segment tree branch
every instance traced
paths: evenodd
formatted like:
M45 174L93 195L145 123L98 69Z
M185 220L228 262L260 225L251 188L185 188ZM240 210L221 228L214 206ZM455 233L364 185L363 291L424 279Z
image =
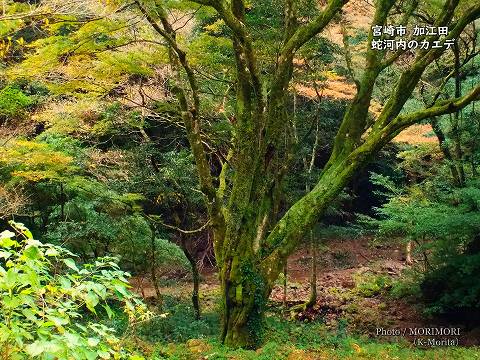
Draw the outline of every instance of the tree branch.
M322 31L325 27L337 13L349 0L330 0L326 8L310 23L298 28L290 38L283 48L281 52L280 58L286 59L293 55L298 49L315 36Z
M215 231L222 231L224 221L221 210L222 204L218 200L205 150L202 142L199 119L200 102L198 85L193 70L190 66L185 52L179 46L176 40L176 35L175 31L169 22L165 11L162 6L157 5L156 9L160 18L163 28L159 25L142 5L136 0L135 3L150 24L167 42L175 54L180 64L186 73L193 100L193 106L190 108L185 92L179 85L174 87L173 90L179 102L182 113L182 118L184 122L188 140L194 157L197 170L199 177L201 189L207 199L207 208Z
M193 234L201 232L207 228L210 224L210 220L208 221L203 225L201 227L194 230L185 230L175 226L167 224L160 220L160 216L152 215L145 216L154 222L159 224L169 229L171 229L179 232L183 234Z
M433 106L416 112L404 115L400 115L391 123L395 126L403 126L401 127L409 126L422 120L437 116L457 112L472 102L480 99L480 85L478 85L467 94L461 97L440 101Z

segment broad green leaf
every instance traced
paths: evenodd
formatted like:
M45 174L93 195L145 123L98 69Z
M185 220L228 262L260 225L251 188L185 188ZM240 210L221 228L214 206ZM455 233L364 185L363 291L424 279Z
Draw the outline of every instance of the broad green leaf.
M3 297L2 298L2 304L5 309L14 309L20 306L22 303L20 298L15 296L5 296Z
M6 248L10 248L18 244L17 242L11 239L9 238L11 237L3 237L5 238L0 238L0 246Z
M100 350L98 351L97 352L98 356L103 359L110 359L111 357L110 353L106 351Z
M29 246L31 247L26 248L23 254L28 258L32 260L35 260L40 258L41 256L41 254L38 248L34 246Z
M97 294L104 300L107 294L107 290L105 286L101 284L97 283L92 285L92 288L95 292Z
M72 286L71 282L67 277L61 276L59 279L60 286L65 290L71 289L71 285Z
M4 284L7 289L12 289L16 286L18 278L18 273L14 268L10 268L6 273L6 274L4 277Z
M22 312L25 316L28 319L26 320L32 321L32 322L36 320L36 313L29 308L25 308L27 309L23 309Z
M46 256L58 256L59 254L58 250L54 248L48 248L45 253Z
M106 304L101 306L106 310L108 318L111 319L114 315L114 313L109 306L109 305Z
M9 223L16 229L23 233L27 238L28 239L33 239L33 236L31 232L23 223L19 223L11 221Z
M48 349L45 342L41 341L35 341L34 343L27 345L25 351L26 349L27 354L31 356L31 357L35 357L41 354Z
M97 338L93 338L92 337L88 338L87 342L90 347L94 347L98 345L100 341L101 340Z
M70 258L65 258L67 259L63 259L64 264L71 269L78 273L79 271L78 267L76 265L74 260Z
M86 298L85 296L85 303L88 309L94 313L96 313L95 308L95 307L99 302L99 298L94 292L90 291L87 294Z
M70 332L65 332L63 336L65 337L68 342L69 349L70 348L74 348L80 346L81 342L81 338L78 334Z

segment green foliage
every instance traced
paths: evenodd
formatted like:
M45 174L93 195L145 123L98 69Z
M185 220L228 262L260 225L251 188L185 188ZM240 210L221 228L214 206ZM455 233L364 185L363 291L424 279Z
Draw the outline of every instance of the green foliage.
M190 265L184 253L181 248L177 245L168 240L164 239L155 239L156 255L156 260L160 270L166 271L167 270L177 269L182 270L190 269Z
M34 101L27 95L23 92L19 88L11 86L5 86L0 92L0 120L3 119L20 118L25 115L25 111L28 107L32 105Z
M138 329L138 334L143 338L153 343L160 342L166 344L172 342L179 343L184 342L190 339L210 338L215 336L219 330L219 319L218 314L212 313L203 314L201 320L195 320L193 307L189 304L182 302L177 299L167 295L164 299L163 310L169 315L164 318L155 318L143 324Z
M314 39L310 42L304 47L302 49L300 53L301 57L313 62L313 65L322 68L327 64L335 62L335 56L340 54L339 46L324 37L319 37ZM311 74L312 78L317 77L318 79L318 74L314 73L316 74Z
M105 198L98 197L101 193L101 187L97 187L95 192L89 196L81 193L73 193L77 196L65 203L65 216L68 220L53 223L48 226L48 230L45 236L49 241L58 244L62 243L75 253L80 255L85 261L108 255L118 255L121 267L137 273L149 271L151 256L151 238L155 236L155 253L157 269L160 273L170 270L177 270L184 271L189 268L188 262L182 250L176 245L167 240L158 238L154 235L147 221L140 213L133 212L123 203L113 197ZM145 261L145 256L149 257L149 262ZM96 197L95 201L90 196ZM76 191L75 186L72 190Z
M392 281L390 277L383 275L379 275L373 274L366 272L368 273L359 273L355 274L354 278L356 287L355 286L355 291L360 295L364 297L372 297L381 293L390 288L392 284Z
M362 229L356 226L343 226L331 225L325 226L327 225L320 224L314 231L315 236L323 240L335 239L339 241L344 241L354 239L360 237L362 234Z
M0 148L0 163L2 167L0 174L7 181L21 181L37 182L47 180L60 180L70 175L75 172L76 168L71 164L72 158L62 152L53 150L48 144L35 141L23 140L10 141L6 146Z
M406 296L423 299L426 313L456 315L459 320L466 320L465 314L471 314L470 319L474 319L479 310L480 289L475 281L480 274L480 263L478 237L480 230L480 185L475 174L468 174L470 178L463 186L455 186L449 180L451 163L436 158L438 154L432 147L423 146L406 150L399 155L403 158L402 167L410 176L421 180L408 186L402 186L388 178L377 175L372 176L373 181L383 189L382 193L388 201L377 210L378 218L368 222L377 226L377 239L398 239L402 242L412 241L415 246L413 255L419 259L422 265L421 269L414 269L404 280L393 285L392 292L393 297ZM437 166L431 167L431 161L436 161Z
M188 264L181 250L166 239L170 236L159 226L156 230L149 219L161 219L167 223L187 229L204 224L207 211L196 172L178 105L173 98L172 85L186 85L185 71L176 74L168 44L138 11L142 4L160 27L166 27L159 18L158 6L165 6L177 32L174 38L185 52L198 83L200 100L198 124L215 186L223 163L229 163L225 189L227 195L232 185L230 176L239 166L237 153L231 161L226 159L230 142L241 143L234 113L249 104L236 103L235 90L240 81L235 78L236 64L231 31L211 7L178 0L157 1L147 0L130 4L123 1L85 2L63 8L59 2L5 0L3 9L5 17L24 12L56 15L1 21L0 26L0 56L4 61L1 66L0 121L30 115L36 128L7 141L0 151L0 187L18 188L28 201L17 216L30 223L33 232L56 244L63 244L86 262L94 260L103 265L104 256L118 255L120 267L144 274L155 259L156 270L186 268ZM420 181L408 189L397 188L385 178L373 179L386 188L388 202L378 213L379 237L400 237L421 243L415 250L431 257L430 266L451 275L444 263L459 265L478 232L479 186L471 183L464 189L453 189L438 179L422 182L437 170L425 171L425 164L431 164L431 147L406 150L402 155L405 172ZM324 98L318 102L296 92L296 84L311 88L314 82L323 90L333 78L338 87L354 87L351 76L361 78L357 68L347 70L342 64L341 44L316 35L294 54L293 81L282 85L285 111L296 124L295 135L281 127L281 141L272 143L275 156L293 150L295 164L287 176L286 197L279 196L281 214L319 181L320 171L332 149L332 141L345 112L347 102ZM246 1L245 19L241 21L255 49L262 88L267 99L266 114L270 104L277 104L268 80L281 64L278 51L285 40L285 3L279 0ZM179 305L167 322L157 319L144 328L144 336L170 341L184 341L192 337L212 336L208 331L217 330L210 318L194 323L182 314L191 311ZM319 344L324 333L320 325L310 327L287 323L288 330L265 346L261 353L241 352L242 356L268 359L288 357L290 338L303 345L308 341ZM381 107L391 94L392 84L404 69L395 62L392 67L382 71L372 95ZM254 311L263 313L263 281L256 271L257 262L246 262L242 268L246 284L256 288ZM345 220L355 197L353 192L345 191L326 211L326 217ZM387 279L373 276L359 280L356 291L362 296L374 296L389 286ZM319 14L320 6L316 0L293 1L300 25L306 24ZM461 138L467 144L464 158L478 160L475 125L462 126ZM352 67L359 65L358 53L365 52L366 30L359 30L349 41L353 53ZM331 226L320 232L320 237L346 239L359 234L355 229ZM459 292L471 306L476 297L476 288L469 283L457 283ZM316 123L320 129L313 170L307 174L305 165L314 147ZM418 5L424 14L440 13L441 1ZM86 264L81 271L68 259L59 264L70 269L70 277L82 271L95 271ZM476 259L473 255L462 272L467 276L477 276ZM97 311L92 297L79 300L84 313ZM356 356L349 343L340 343L341 333L330 345L343 347L347 356ZM405 104L406 111L424 107L419 99L412 98ZM41 85L36 88L18 85L19 79L36 80ZM436 85L445 74L434 73L424 83ZM245 193L254 195L261 176L256 177ZM336 253L336 260L346 266L349 260L345 253ZM210 357L226 357L230 351L216 344L219 353ZM270 141L271 127L267 125L260 141ZM261 327L255 316L248 323L255 332ZM45 96L43 106L33 109L38 96ZM476 75L461 69L468 80L479 80ZM244 40L237 36L237 46L246 49ZM450 133L451 129L443 117L441 126ZM265 234L276 225L268 221ZM237 227L227 224L227 235ZM298 148L290 149L290 142L298 142ZM453 88L450 80L445 89L451 92ZM351 23L347 13L342 23ZM406 5L399 2L396 12ZM241 285L236 292L242 298ZM354 96L347 90L345 98Z
M473 182L466 188L452 189L444 182L440 180L429 180L418 186L414 186L405 192L392 196L388 202L377 210L381 220L374 220L370 223L378 226L378 236L384 238L401 237L407 240L413 240L421 242L423 248L433 252L434 262L441 264L450 257L461 254L466 247L480 230L480 215L478 211L479 191L477 184ZM426 240L435 240L432 243Z
M113 258L99 258L92 264L77 265L73 259L74 255L62 247L34 240L30 231L21 224L11 223L17 234L7 230L0 234L1 249L0 284L1 323L0 328L0 352L3 359L27 359L34 358L45 359L58 358L93 359L126 358L129 353L122 351L121 341L112 330L97 320L85 322L80 320L86 312L110 317L114 314L109 305L113 300L121 302L131 321L149 316L145 306L128 290L127 274L120 270Z
M421 297L421 291L420 284L423 278L423 274L418 272L413 269L403 271L402 277L392 282L392 286L389 293L394 299L405 299L414 301L418 301Z
M233 349L220 344L210 330L215 326L213 322L202 331L198 321L192 321L193 315L189 310L181 312L169 314L181 328L187 331L176 340L169 335L170 327L163 331L155 332L160 328L157 324L153 328L154 337L148 337L148 329L142 330L142 337L158 344L151 358L156 359L194 360L200 358L220 360L233 358L238 360L305 359L317 358L336 359L400 359L404 360L421 359L474 359L478 357L478 348L449 347L445 348L427 349L413 348L402 341L390 344L366 337L359 337L346 334L340 326L335 332L328 331L323 323L317 322L304 323L282 319L276 316L266 316L266 340L263 346L257 350ZM184 324L189 321L192 323L190 334ZM214 320L218 319L216 315L208 314ZM183 315L184 321L179 318Z
M480 314L480 285L478 280L480 276L480 254L458 256L452 259L446 264L426 274L421 284L421 289L425 300L427 304L426 313L431 314L451 314L459 316L459 319L464 320L472 319Z

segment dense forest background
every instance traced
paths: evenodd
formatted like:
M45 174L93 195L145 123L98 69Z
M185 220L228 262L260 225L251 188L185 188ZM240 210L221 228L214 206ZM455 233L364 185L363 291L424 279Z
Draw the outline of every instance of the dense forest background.
M3 0L0 18L0 227L0 300L0 355L2 359L318 359L397 358L472 359L480 357L480 119L477 101L480 95L479 30L480 5L467 1L411 1L377 0L325 1L121 0ZM372 49L373 26L448 27L448 35L421 35L426 42L455 40L448 47L388 50ZM458 336L416 336L409 328L460 328ZM381 330L409 329L401 336ZM396 39L383 34L381 40Z

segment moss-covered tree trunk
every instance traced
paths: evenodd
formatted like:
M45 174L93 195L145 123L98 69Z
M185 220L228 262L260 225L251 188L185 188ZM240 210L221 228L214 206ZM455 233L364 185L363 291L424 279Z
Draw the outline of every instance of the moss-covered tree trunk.
M221 273L222 305L222 333L221 338L222 342L229 346L253 348L258 344L261 338L262 318L265 304L270 291L267 286L265 279L261 273L257 271L258 267L254 266L253 259L240 255L228 259L222 268Z
M411 58L388 95L380 114L374 119L368 115L376 80L380 73L395 62L404 53L372 50L373 31L369 33L364 67L358 79L352 79L356 84L357 92L346 112L336 136L331 156L313 188L281 215L279 209L283 179L290 168L294 148L290 139L289 88L293 75L293 62L296 52L310 40L320 33L345 4L345 0L331 0L310 22L302 24L297 14L298 1L285 0L284 36L274 63L266 66L256 59L257 51L253 39L254 33L246 20L246 9L244 0L192 0L199 4L213 8L230 31L236 63L235 121L229 160L224 162L220 176L212 174L202 140L200 128L200 96L195 74L188 61L188 55L177 42L175 31L168 22L167 12L157 3L154 18L136 1L143 14L170 47L173 62L178 72L182 69L186 78L177 77L176 95L179 101L187 135L197 167L201 188L204 194L214 238L215 255L220 271L222 298L222 342L231 346L254 347L259 340L263 310L274 283L284 266L286 260L360 167L403 129L422 120L457 111L478 98L480 94L480 85L462 97L436 102L430 107L411 113L401 113L428 65L434 63L445 51L443 47L420 50ZM452 26L447 39L457 39L465 26L480 17L480 4L473 5L451 22L459 1L447 0L435 21L435 26ZM396 0L376 0L372 25L385 25ZM407 25L420 2L414 1L407 8L401 22ZM155 15L159 17L161 25L156 23ZM234 173L227 178L228 168Z
M341 166L332 166L331 170L326 172L316 190L289 210L290 215L274 227L279 232L263 230L273 227L268 225L263 214L267 213L272 214L274 208L258 206L256 202L251 202L245 210L243 218L236 217L226 222L227 230L224 244L220 274L222 298L222 334L221 339L226 345L254 348L261 338L263 314L266 303L277 278L280 272L284 270L284 266L288 255L302 239L309 226L314 223L328 206L333 198L338 195L355 171L356 166L347 167L347 171ZM277 243L288 238L288 243L283 246ZM270 203L266 199L263 203ZM233 233L232 229L239 229Z
M287 258L297 247L358 170L368 162L379 150L402 130L414 123L438 114L452 113L479 96L480 88L476 88L469 94L414 113L400 115L402 108L414 90L427 66L443 53L434 49L420 53L400 77L381 113L373 123L368 113L376 80L379 74L394 61L397 53L388 58L386 53L373 50L367 51L364 71L360 79L356 79L357 93L345 115L335 139L332 153L315 186L280 216L278 209L278 196L282 191L282 180L289 169L292 147L286 140L289 134L288 87L292 77L293 53L317 30L323 28L324 23L318 23L312 34L308 28L298 28L287 21L287 39L279 57L277 69L274 77L265 90L260 86L254 55L250 49L249 38L239 28L233 41L237 59L237 121L232 165L235 171L231 184L231 192L224 213L224 236L217 240L217 259L220 259L223 312L222 323L222 342L232 346L255 347L261 335L263 309L279 274L283 269ZM373 24L385 24L389 12L394 4L394 0L382 0L377 3ZM443 24L450 22L457 4L454 0L445 4L444 12L439 16L438 23ZM325 11L322 20L331 19L329 11L336 12L342 3L331 1ZM458 22L456 30L449 35L454 38L456 33L472 19L468 17ZM244 15L234 11L238 20L242 20ZM480 5L477 10L480 17ZM373 38L370 32L369 41Z

